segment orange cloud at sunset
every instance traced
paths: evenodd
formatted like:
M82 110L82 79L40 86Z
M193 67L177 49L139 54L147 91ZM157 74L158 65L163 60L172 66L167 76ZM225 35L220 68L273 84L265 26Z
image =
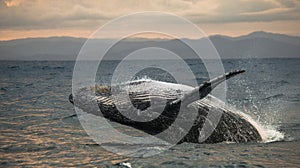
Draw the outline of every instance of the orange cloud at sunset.
M297 0L227 0L222 1L216 0L164 0L142 1L131 0L127 1L113 0L109 1L101 0L92 0L88 1L78 0L77 1L67 0L62 1L58 0L32 0L28 1L18 0L5 0L0 2L0 40L6 40L31 37L65 36L80 37L87 37L98 28L109 21L120 16L137 12L150 11L159 11L172 13L185 18L191 21L202 29L208 34L221 34L235 36L248 33L259 30L295 35L300 35L300 2ZM172 28L180 30L179 25Z
M18 6L23 0L6 0L8 1L4 1L5 5L8 7Z

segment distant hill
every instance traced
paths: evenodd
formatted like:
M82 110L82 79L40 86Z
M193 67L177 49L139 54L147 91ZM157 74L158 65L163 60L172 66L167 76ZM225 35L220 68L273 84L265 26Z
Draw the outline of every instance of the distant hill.
M62 37L51 37L47 38L36 38L20 39L8 41L0 41L0 59L3 60L74 60L79 52L86 39L82 38Z
M235 58L300 58L300 37L264 32L254 32L247 35L236 37L231 37L219 35L209 36L210 39L218 51L222 59ZM85 38L59 37L50 37L48 38L35 38L21 39L6 41L0 41L0 60L75 60L82 46L86 40ZM190 58L191 53L190 49L179 44L178 40L162 40L136 39L121 43L108 54L108 59L119 59L123 56L130 53L136 49L152 46L157 46L174 51L179 54L184 58ZM200 45L204 42L204 39L200 39L196 40L190 40L190 42ZM93 39L97 42L98 41L104 42L108 39ZM205 49L203 49L203 55L209 56L209 53L205 53Z
M246 57L253 58L300 58L300 37L294 36L290 36L281 34L277 34L260 31L254 32L247 35L236 37L221 36L219 35L209 37L216 47L221 57L226 58L230 58L235 56L241 58L248 58Z

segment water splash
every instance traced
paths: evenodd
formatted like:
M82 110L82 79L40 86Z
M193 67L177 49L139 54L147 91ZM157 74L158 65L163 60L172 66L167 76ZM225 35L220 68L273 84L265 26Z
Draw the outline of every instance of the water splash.
M261 114L258 112L254 112L250 113L247 109L245 112L240 111L233 107L231 107L231 110L236 113L243 117L245 119L255 127L261 136L262 139L262 143L268 143L272 142L281 141L285 139L285 137L284 133L278 130L277 126L263 119L261 119L260 115L257 116L255 120L252 116L254 116L249 114ZM273 116L270 117L277 117L273 115ZM266 117L261 117L264 118Z
M263 126L264 132L266 139L263 140L263 142L268 143L272 142L281 141L285 139L285 136L283 132L278 131L277 127L272 125L265 125L267 126Z
M278 126L275 125L275 122L270 122L269 120L271 119L266 119L266 117L265 113L256 112L252 112L257 115L256 119L253 119L252 115L248 115L249 113L248 111L247 114L242 112L239 112L239 114L243 116L248 121L257 129L260 134L262 138L262 142L265 143L273 142L277 141L281 141L285 139L285 135L283 132L279 131ZM273 113L273 115L271 116L269 116L269 118L273 118L273 121L278 119L278 113Z

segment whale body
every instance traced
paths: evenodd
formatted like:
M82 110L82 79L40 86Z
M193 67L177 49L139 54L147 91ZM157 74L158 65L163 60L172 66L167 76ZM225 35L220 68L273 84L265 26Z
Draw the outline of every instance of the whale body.
M178 143L186 142L195 143L208 143L231 142L257 142L263 139L257 124L246 115L225 104L220 100L209 94L214 88L225 80L243 72L243 70L238 71L233 71L212 80L206 82L195 88L190 86L147 79L137 80L112 86L105 86L105 85L82 88L69 96L69 101L77 107L88 113L103 117L109 120L141 130L152 135L158 135L169 128L178 119L183 123L190 122L191 126L185 131L186 133ZM202 129L205 123L210 123L214 130L208 135L203 135ZM176 132L185 128L178 128L170 132L167 137L165 135L158 138L168 141L173 135L178 133ZM219 114L218 123L212 121L206 122L212 119L208 117L210 113ZM192 110L195 114L193 120L189 117Z

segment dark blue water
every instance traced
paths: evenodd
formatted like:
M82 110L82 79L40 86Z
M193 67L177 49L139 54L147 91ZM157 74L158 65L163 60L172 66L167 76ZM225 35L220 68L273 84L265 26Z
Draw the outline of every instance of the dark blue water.
M186 144L177 145L158 155L145 158L131 158L114 154L105 150L88 136L82 128L76 116L70 117L75 113L73 107L68 101L68 96L72 90L72 78L74 62L52 62L42 61L38 62L6 61L0 62L0 125L1 129L0 140L0 167L15 166L56 166L60 167L71 166L111 166L120 162L126 161L132 164L132 167L149 167L153 166L168 167L273 167L281 167L285 166L296 167L300 164L300 117L299 113L300 105L300 68L300 59L247 59L243 60L222 60L226 71L234 69L245 69L246 73L228 81L227 102L251 116L269 130L270 143L224 144ZM110 78L114 68L118 62L114 61L106 61L99 70L97 81L103 83L107 82ZM204 67L198 62L194 60L187 60L195 75L199 84L209 78ZM172 78L162 72L158 73L154 70L140 72L140 76L146 76L158 80L172 81Z

